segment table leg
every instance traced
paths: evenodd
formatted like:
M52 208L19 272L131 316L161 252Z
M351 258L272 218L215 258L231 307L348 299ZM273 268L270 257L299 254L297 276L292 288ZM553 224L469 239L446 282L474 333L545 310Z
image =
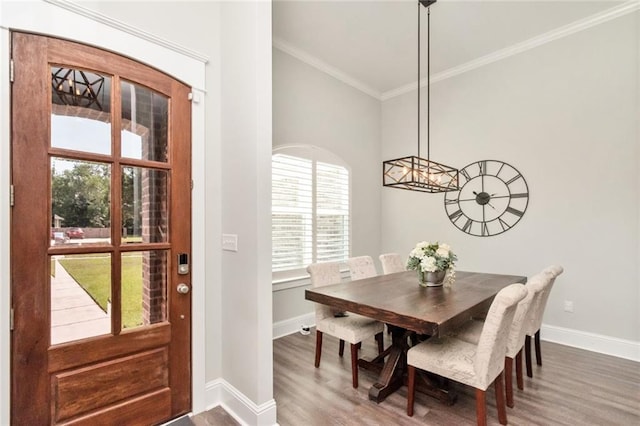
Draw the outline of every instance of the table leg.
M408 348L407 341L408 333L405 329L393 326L389 326L392 336L392 344L389 349L388 357L381 371L377 381L369 390L369 399L379 403L384 400L387 396L395 391L403 385L404 385L406 368L406 352Z
M406 354L409 347L408 338L415 344L419 341L415 333L399 327L388 325L392 338L392 344L382 353L370 361L359 359L358 364L361 368L378 373L379 377L369 390L369 399L378 403L384 400L389 395L407 383L407 369ZM447 380L437 376L418 370L416 380L416 391L426 394L437 399L444 404L451 405L455 402L456 396L449 388Z

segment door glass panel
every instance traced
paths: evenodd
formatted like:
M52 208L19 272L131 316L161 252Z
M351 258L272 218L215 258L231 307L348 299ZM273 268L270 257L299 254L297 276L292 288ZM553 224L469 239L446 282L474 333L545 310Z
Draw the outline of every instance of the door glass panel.
M77 69L58 67L53 66L51 70L52 104L51 125L51 147L109 155L111 151L111 127L110 98L111 78L91 72Z
M122 167L122 239L123 243L143 242L148 243L167 241L168 223L168 213L167 209L168 193L167 189L168 171L139 167Z
M51 221L51 245L87 244L110 244L110 178L111 170L108 164L52 157L51 162L52 214Z
M121 282L122 312L122 329L128 329L166 321L167 283L167 274L168 270L167 259L167 252L163 250L155 250L153 251L127 252L121 255L122 263Z
M90 255L64 255L50 256L51 312L51 344L57 344L111 333L111 254L92 254Z
M167 162L168 134L168 98L147 88L123 81L121 85L122 101L121 107L122 111L121 147L122 157L163 162Z

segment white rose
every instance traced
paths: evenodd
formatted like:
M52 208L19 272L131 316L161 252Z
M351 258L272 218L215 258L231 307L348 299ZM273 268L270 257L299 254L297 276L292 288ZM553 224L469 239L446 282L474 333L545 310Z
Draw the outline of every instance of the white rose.
M448 258L449 256L449 249L443 246L442 246L437 249L436 254L441 257Z
M421 260L421 270L424 272L432 272L436 271L436 260L434 257L429 256L425 257Z
M418 243L417 243L415 248L418 249L427 248L425 247L429 246L429 243L425 241L423 241Z
M440 247L441 248L446 250L449 251L451 250L450 246L447 244L441 244Z
M424 253L422 250L418 249L413 249L410 253L410 257L413 257L421 259L424 257Z

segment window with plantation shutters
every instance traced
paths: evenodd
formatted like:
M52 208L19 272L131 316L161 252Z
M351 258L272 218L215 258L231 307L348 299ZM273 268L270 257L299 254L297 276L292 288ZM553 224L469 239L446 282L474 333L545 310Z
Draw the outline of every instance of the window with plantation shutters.
M272 269L274 281L299 278L306 275L305 269L308 264L316 262L345 261L349 256L350 227L349 176L348 170L324 152L312 147L280 148L272 155Z

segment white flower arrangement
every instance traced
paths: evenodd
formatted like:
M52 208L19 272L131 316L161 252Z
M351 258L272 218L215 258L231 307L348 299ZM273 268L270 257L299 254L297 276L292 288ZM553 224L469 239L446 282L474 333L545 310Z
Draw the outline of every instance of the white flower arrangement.
M448 276L447 283L452 284L454 277L454 268L457 257L448 244L432 243L422 241L417 243L414 249L410 252L407 264L407 270L417 270L425 272L448 271Z

